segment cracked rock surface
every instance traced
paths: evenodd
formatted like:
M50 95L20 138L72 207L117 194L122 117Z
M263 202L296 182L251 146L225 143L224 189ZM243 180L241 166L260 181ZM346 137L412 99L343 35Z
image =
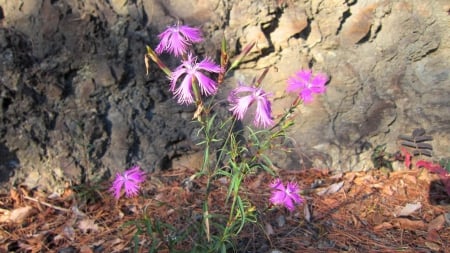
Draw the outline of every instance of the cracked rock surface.
M413 0L394 1L382 0L371 1L319 0L302 1L288 0L239 1L203 0L184 1L178 0L119 1L79 0L55 1L51 0L19 1L0 0L0 183L21 183L58 192L66 181L80 182L108 177L135 163L148 171L170 168L172 159L196 149L194 143L196 128L190 121L195 108L176 105L168 89L168 80L154 66L146 77L143 59L146 45L156 46L158 34L167 26L179 21L202 28L206 39L197 51L214 58L223 36L228 40L231 55L237 55L246 44L253 41L257 43L248 60L225 81L228 88L234 87L238 81L249 83L267 67L272 67L262 85L277 99L273 106L275 113L281 113L295 98L284 93L286 79L301 67L328 73L327 93L301 109L297 115L297 124L291 133L293 153L274 155L277 166L285 169L330 168L334 170L364 170L372 167L370 156L376 146L386 143L389 152L398 150L397 136L422 127L433 137L433 159L448 157L450 125L450 27L449 2L444 0L429 1ZM173 68L177 62L167 57L166 63Z

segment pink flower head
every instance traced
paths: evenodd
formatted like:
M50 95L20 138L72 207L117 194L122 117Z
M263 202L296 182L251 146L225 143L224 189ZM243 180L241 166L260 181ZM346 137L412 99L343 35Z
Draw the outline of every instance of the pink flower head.
M134 166L122 173L117 173L113 185L110 189L111 192L113 192L115 198L120 199L121 189L124 188L126 197L132 197L137 195L139 191L140 185L145 179L145 172L141 171L139 166Z
M249 107L256 101L256 108L255 117L253 122L255 126L262 127L266 128L272 126L274 122L271 115L271 104L267 96L271 95L260 88L245 86L240 83L240 86L232 90L229 95L228 100L231 106L230 111L232 111L237 119L242 120ZM246 95L239 97L238 94L241 93L246 93Z
M179 56L187 53L188 46L195 42L199 42L203 41L200 30L197 28L193 28L188 26L177 24L178 25L169 26L165 31L158 35L160 42L156 48L155 51L159 54L165 51L174 54L175 56Z
M295 204L300 204L304 202L303 198L299 194L299 189L297 184L293 182L289 182L285 187L280 179L275 179L270 185L272 192L270 202L275 205L284 205L289 211L294 212Z
M324 93L326 88L324 84L328 81L328 77L323 73L319 73L313 77L312 71L308 69L309 70L300 70L293 76L288 79L288 83L287 92L299 92L299 95L305 103L311 102L313 99L313 93Z
M175 97L178 98L178 103L183 104L189 104L194 102L193 88L192 87L195 78L197 81L200 92L204 95L211 95L217 93L217 82L211 79L200 71L203 71L217 73L221 72L221 67L217 65L211 60L207 58L198 63L197 62L197 57L193 57L190 53L187 60L182 61L181 65L176 68L172 73L171 78L170 89L174 94ZM177 89L176 86L178 79L183 75L185 76Z

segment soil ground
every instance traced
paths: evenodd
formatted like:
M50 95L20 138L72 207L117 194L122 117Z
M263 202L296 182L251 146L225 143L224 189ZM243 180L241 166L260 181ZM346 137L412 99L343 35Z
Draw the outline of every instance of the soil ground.
M415 169L388 173L378 170L332 174L327 170L312 169L303 171L281 170L277 172L280 179L298 181L306 202L291 213L280 207L268 207L270 192L268 186L273 177L264 172L249 176L242 189L248 199L256 208L258 222L246 225L234 242L237 247L236 252L447 252L450 248L450 237L448 197L438 176L425 170ZM153 252L179 252L189 252L200 236L196 229L201 222L202 204L206 182L205 177L195 179L189 188L182 183L196 171L185 167L151 174L142 189L142 194L136 198L115 200L108 190L110 182L89 186L67 187L66 192L60 196L50 196L31 189L15 188L0 194L0 252ZM227 185L227 180L215 180L209 204L211 214L224 214Z

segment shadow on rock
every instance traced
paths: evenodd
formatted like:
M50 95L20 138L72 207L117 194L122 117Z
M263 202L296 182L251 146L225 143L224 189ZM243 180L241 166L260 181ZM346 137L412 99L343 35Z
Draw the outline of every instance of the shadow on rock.
M18 167L20 163L14 152L10 151L3 143L0 143L0 183L7 182L14 172L14 169Z

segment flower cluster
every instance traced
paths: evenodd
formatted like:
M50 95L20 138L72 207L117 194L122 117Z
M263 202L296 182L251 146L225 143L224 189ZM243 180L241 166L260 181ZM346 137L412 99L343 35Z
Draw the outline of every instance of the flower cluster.
M170 90L180 104L191 104L200 100L199 95L209 96L216 94L218 87L218 83L209 77L208 73L220 74L224 71L220 66L214 63L211 59L207 58L200 61L189 51L189 47L195 43L203 41L201 33L199 29L183 25L177 24L169 27L159 35L160 41L155 51L159 54L167 51L175 56L182 56L181 64L176 69L170 73ZM228 100L230 104L230 111L238 120L242 120L250 107L255 104L256 108L253 122L256 127L268 128L274 125L274 121L272 116L271 103L269 99L271 93L268 93L258 86L246 86L240 83L238 87L232 90L229 95ZM306 103L313 101L313 93L325 93L325 83L329 80L325 74L319 73L313 77L312 71L308 69L299 71L287 80L288 85L286 90L289 92L298 92L299 97Z
M231 106L230 110L237 119L242 120L245 114L251 105L256 101L256 109L254 121L254 126L266 128L273 126L274 123L271 108L271 103L268 98L270 94L257 87L248 87L241 84L239 86L231 91L228 99ZM306 103L312 102L314 93L320 94L325 92L326 88L325 85L329 78L324 73L319 73L313 76L312 71L308 69L309 70L300 70L287 80L288 85L286 90L289 92L297 92L300 99ZM247 95L239 97L236 95L240 93L246 93Z
M208 58L204 59L199 62L197 58L189 51L189 47L194 43L203 41L200 30L200 29L178 24L168 28L158 36L160 38L160 42L155 50L159 54L166 52L172 53L175 56L182 56L181 64L170 74L170 89L180 104L191 104L199 101L200 94L208 96L213 95L217 92L217 82L207 76L206 73L214 73L218 74L222 71L221 67ZM182 79L178 87L177 84L180 79ZM196 92L199 88L200 93Z
M199 29L179 24L167 27L165 31L158 35L160 42L156 47L155 52L148 47L149 55L168 76L170 81L169 88L179 104L188 104L197 103L198 107L202 106L201 96L210 96L216 94L218 90L218 82L211 77L211 75L219 74L219 78L224 76L227 60L222 61L222 67L209 58L200 59L192 53L191 47L195 43L203 41L202 35ZM256 127L265 128L275 127L275 120L272 114L271 100L272 94L262 89L260 83L266 71L258 81L249 85L240 82L236 88L232 89L228 96L229 110L237 120L243 120L250 110L253 114L253 123ZM323 94L326 89L325 85L328 81L328 76L322 73L313 74L311 69L302 69L287 79L286 92L293 92L298 95L291 109L295 108L300 102L309 103L314 100L314 94ZM280 205L285 207L290 211L295 210L295 206L304 202L297 184L289 181L286 185L279 179L275 179L270 185L271 193L270 202L274 205ZM137 165L122 173L118 173L110 190L116 199L120 198L123 188L127 197L137 196L142 183L145 179L145 174ZM161 54L165 52L181 58L181 64L172 71L165 66L156 54ZM250 51L253 45L250 45L243 50L243 55L237 56L238 62ZM236 67L238 63L234 62L230 68Z

